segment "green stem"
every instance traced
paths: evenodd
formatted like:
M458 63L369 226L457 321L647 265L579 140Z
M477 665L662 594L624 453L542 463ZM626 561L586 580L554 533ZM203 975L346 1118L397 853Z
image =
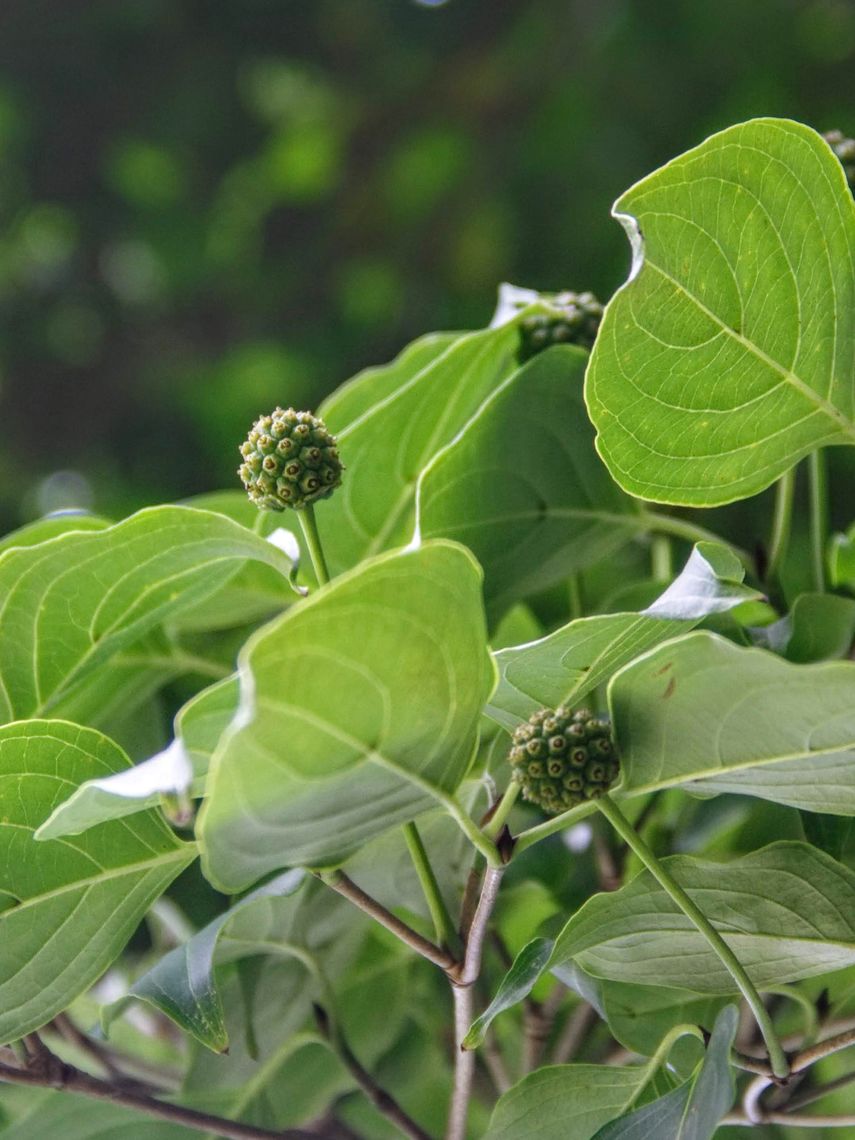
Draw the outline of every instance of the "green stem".
M411 822L404 825L404 836L432 918L438 944L454 953L460 951L459 940L452 920L442 896L437 880L419 832L415 824Z
M684 889L667 872L657 857L636 832L616 803L607 794L594 801L615 830L635 853L674 902L704 937L733 978L752 1011L765 1042L774 1076L785 1079L790 1071L787 1059L779 1042L770 1017L756 988L738 958Z
M651 564L652 576L655 581L666 583L671 581L673 574L671 544L668 536L661 534L653 535L651 549Z
M515 780L511 780L505 792L499 801L492 815L482 830L489 839L495 841L502 830L521 790L521 785Z
M454 795L434 793L476 849L484 856L488 866L496 868L503 866L503 860L495 845L485 832L481 830L468 814Z
M315 517L313 505L309 504L297 512L319 586L329 582L330 578L323 551Z
M778 995L786 998L800 1006L804 1015L805 1030L802 1048L807 1048L817 1037L819 1030L819 1020L815 1004L804 994L794 987L785 985L774 986L768 985L764 987L764 992Z
M825 593L825 555L828 531L828 507L826 458L824 452L818 449L811 453L808 458L809 495L810 501L810 533L813 576L816 592Z
M685 540L692 543L706 541L729 547L746 566L749 570L753 570L754 564L753 558L749 553L718 534L688 520L644 509L639 515L640 523L645 529Z
M627 1113L637 1102L648 1085L655 1076L657 1071L667 1060L668 1056L676 1041L685 1036L694 1036L703 1043L704 1039L703 1033L697 1026L689 1024L681 1024L674 1027L666 1034L645 1066L642 1080L621 1112Z
M521 853L535 843L556 833L563 831L592 814L596 809L595 802L591 801L582 804L521 832L515 837L514 852L515 856Z
M766 577L769 582L777 580L789 543L795 482L795 472L792 468L780 477L776 484L775 505L771 538L770 539Z

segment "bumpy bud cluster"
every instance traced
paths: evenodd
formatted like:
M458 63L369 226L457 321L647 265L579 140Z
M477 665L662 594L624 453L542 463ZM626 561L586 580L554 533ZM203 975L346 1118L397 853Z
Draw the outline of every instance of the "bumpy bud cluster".
M612 786L619 774L619 763L614 747L610 725L607 720L593 717L586 708L572 712L563 705L554 711L547 709L539 710L515 730L509 757L513 770L513 779L521 784L524 798L539 805L547 814L557 814L602 795Z
M824 137L842 164L851 190L855 193L855 140L846 137L838 129L825 133Z
M554 311L550 314L533 315L524 319L520 326L520 345L518 355L520 362L524 362L544 349L555 344L575 344L589 350L593 347L603 313L603 307L592 293L563 292L550 297L548 302Z
M310 413L277 407L271 414L259 417L240 449L243 460L238 472L252 501L260 508L283 510L290 507L300 509L328 496L341 484L342 465L334 438L321 420Z

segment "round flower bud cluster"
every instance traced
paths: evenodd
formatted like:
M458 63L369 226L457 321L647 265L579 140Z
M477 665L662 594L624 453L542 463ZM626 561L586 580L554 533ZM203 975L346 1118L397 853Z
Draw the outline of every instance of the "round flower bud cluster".
M554 815L602 795L612 786L619 774L619 764L608 720L593 717L586 708L572 712L563 705L556 710L542 709L535 713L514 731L509 760L513 770L513 779L521 784L524 798L536 804L548 814Z
M850 189L855 193L855 140L845 137L840 130L833 130L824 134L824 138L842 164L845 172Z
M603 307L592 293L562 292L549 298L549 305L553 311L549 314L532 315L523 319L520 326L520 345L518 355L520 362L524 362L544 349L555 344L574 344L589 350L593 347L603 313Z
M343 468L334 437L330 434L322 420L308 412L277 408L271 414L259 417L240 449L243 461L238 470L250 498L259 507L273 510L300 509L328 496L340 485Z

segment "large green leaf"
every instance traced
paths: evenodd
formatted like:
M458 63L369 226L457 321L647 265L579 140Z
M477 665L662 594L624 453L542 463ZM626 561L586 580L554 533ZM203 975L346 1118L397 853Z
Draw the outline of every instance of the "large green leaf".
M855 963L855 873L806 843L778 842L727 864L707 862L688 856L670 856L662 862L724 938L759 988L774 986ZM646 870L617 891L592 897L573 915L557 939L550 967L572 959L593 976L648 985L678 987L704 994L733 994L736 984L703 937Z
M711 1140L722 1118L733 1104L735 1089L733 1073L730 1063L730 1055L738 1023L737 1006L728 1005L717 1017L703 1061L691 1079L668 1094L608 1124L597 1133L595 1140L685 1140Z
M709 506L756 494L818 445L855 443L855 206L841 165L821 137L800 123L762 118L720 132L635 185L616 202L613 213L626 225L635 252L632 275L607 308L588 371L586 397L598 435L597 447L618 483L632 494L656 501Z
M31 547L8 549L0 558L0 618L5 633L0 646L0 715L5 720L61 711L63 699L72 699L77 686L117 651L137 641L146 631L221 587L249 558L270 564L287 577L292 563L277 547L221 515L175 506L150 508L104 530L68 533Z
M814 811L853 816L855 809L855 663L833 662L809 665L794 665L764 650L743 648L708 632L696 632L658 647L614 676L608 696L621 765L623 793L636 794L678 784L709 794L726 791L748 794Z
M82 781L129 767L127 758L113 742L96 731L61 721L26 721L0 728L0 1041L10 1041L41 1026L92 984L115 959L150 905L195 857L195 847L180 842L155 812L139 813L129 821L105 823L79 838L35 843L33 833L57 805Z
M570 1140L590 1140L604 1124L620 1114L631 1102L649 1075L646 1066L625 1067L583 1064L542 1067L526 1077L502 1096L496 1105L485 1140Z
M433 542L377 558L341 577L257 633L242 651L239 664L241 698L238 716L212 761L208 797L199 819L205 869L216 885L238 891L266 873L290 865L328 865L343 859L369 839L435 805L435 798L454 791L466 774L476 741L479 714L495 678L487 648L478 566L466 550L452 543Z
M560 346L540 354L505 380L456 438L424 470L418 484L417 523L423 537L449 537L463 542L474 552L485 571L485 596L488 609L498 613L522 596L546 587L608 556L646 527L637 505L617 488L595 454L592 429L582 399L582 380L588 354L574 346Z
M377 404L385 400L445 353L452 344L466 334L458 332L439 332L425 335L410 343L388 364L366 368L336 389L318 408L318 413L327 423L341 426L353 423Z
M514 324L457 337L439 356L415 354L410 365L394 372L395 387L387 375L380 384L381 397L348 422L343 416L355 407L351 399L339 402L333 399L323 408L329 428L335 432L347 471L341 488L317 509L318 524L330 570L334 573L353 566L365 558L407 541L412 532L416 486L420 473L437 452L459 433L483 402L513 368L512 353L519 335Z
M742 584L744 569L734 555L724 547L704 542L696 545L680 575L648 609L640 613L616 613L575 620L546 637L524 645L500 650L494 654L501 678L485 712L509 731L540 707L578 702L623 666L651 648L685 630L712 613L722 612L759 595Z

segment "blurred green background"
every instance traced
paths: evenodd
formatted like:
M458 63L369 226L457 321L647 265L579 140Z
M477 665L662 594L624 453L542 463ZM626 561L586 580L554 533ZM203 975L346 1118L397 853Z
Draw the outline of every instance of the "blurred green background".
M793 116L819 128L854 132L855 5L847 0L446 0L3 0L0 13L0 519L5 529L58 506L85 505L108 515L236 482L237 446L254 416L278 403L311 407L355 370L391 357L411 338L430 329L476 327L489 321L500 280L543 289L592 289L605 300L626 276L629 249L608 208L630 183L715 130L757 114Z

